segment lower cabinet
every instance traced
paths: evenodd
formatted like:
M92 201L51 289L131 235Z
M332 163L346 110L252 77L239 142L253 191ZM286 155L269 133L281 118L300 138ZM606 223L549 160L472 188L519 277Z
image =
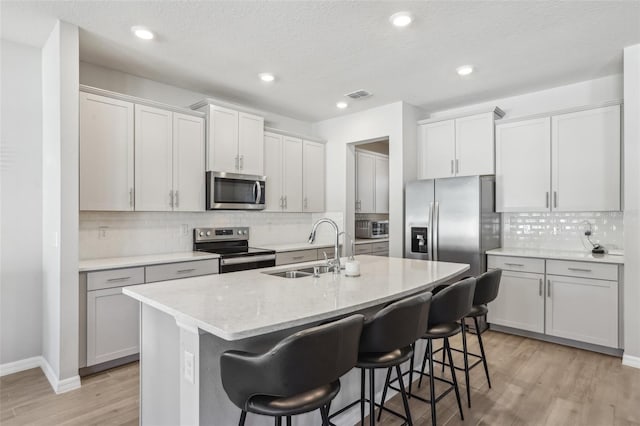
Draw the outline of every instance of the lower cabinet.
M498 297L489 306L487 321L492 324L538 333L560 338L612 348L619 348L619 309L618 305L619 289L617 265L567 261L520 258L488 255L488 268L499 268L503 270Z
M503 271L498 296L495 301L491 303L487 317L489 323L535 332L544 333L544 291L543 286L544 274L538 274L521 272Z
M547 275L546 334L553 336L575 340L610 347L618 347L618 282L610 281L561 276Z
M139 352L139 302L123 294L122 287L115 287L87 292L87 367L131 355Z

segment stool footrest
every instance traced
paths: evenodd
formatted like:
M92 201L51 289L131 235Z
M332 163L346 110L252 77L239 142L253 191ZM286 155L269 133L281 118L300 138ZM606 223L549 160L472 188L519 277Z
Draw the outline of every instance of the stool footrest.
M331 419L341 414L351 408L361 403L362 399L359 399L354 401L332 414L330 414L329 419ZM405 416L399 413L394 410L390 409L379 403L373 402L374 406L390 413L403 420L407 423L408 419ZM370 398L364 398L364 403L371 404ZM392 389L396 390L399 392L401 391L392 387Z

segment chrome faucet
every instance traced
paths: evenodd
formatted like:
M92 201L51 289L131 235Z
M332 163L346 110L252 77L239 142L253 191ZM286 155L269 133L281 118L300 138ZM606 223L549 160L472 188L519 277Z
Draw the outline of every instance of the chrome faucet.
M340 233L338 226L333 220L326 218L322 218L315 222L313 226L312 231L309 237L309 243L312 244L315 240L317 227L322 223L327 223L334 228L336 237L335 242L334 259L327 260L327 264L334 273L339 273L340 271L339 241L339 237Z

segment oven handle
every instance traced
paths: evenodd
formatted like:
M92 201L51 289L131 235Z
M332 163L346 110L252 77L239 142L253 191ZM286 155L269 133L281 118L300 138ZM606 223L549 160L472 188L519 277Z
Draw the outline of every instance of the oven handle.
M257 193L255 203L258 204L260 203L262 195L262 191L260 181L256 181L255 184L254 188L254 192L256 192Z
M275 254L270 254L268 255L244 256L226 259L220 259L220 266L230 265L243 264L256 262L263 261L275 260Z

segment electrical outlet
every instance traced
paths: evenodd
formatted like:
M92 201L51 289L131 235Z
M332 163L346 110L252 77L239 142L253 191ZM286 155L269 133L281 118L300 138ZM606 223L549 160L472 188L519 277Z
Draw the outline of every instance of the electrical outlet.
M106 226L100 226L98 230L98 239L106 239L107 237L107 231L108 227Z
M182 224L181 227L181 235L185 237L188 237L189 235L189 225L187 224Z
M184 353L184 379L193 384L195 383L194 370L194 354L185 350Z

